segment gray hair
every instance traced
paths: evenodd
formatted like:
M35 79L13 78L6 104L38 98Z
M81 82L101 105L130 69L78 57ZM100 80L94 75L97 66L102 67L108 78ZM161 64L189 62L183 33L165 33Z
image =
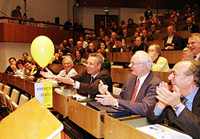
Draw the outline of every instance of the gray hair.
M62 64L65 62L63 61L69 60L72 65L73 65L73 61L71 57L69 56L68 56L62 60Z
M190 76L188 75L193 75L194 77L194 82L198 85L196 86L200 86L200 62L195 60L189 59L185 59L179 62L182 62L189 61L191 64L188 69L184 72L184 74Z
M137 54L139 57L139 61L142 63L146 64L147 68L150 70L151 69L153 64L152 59L149 55L147 55L149 54L144 51L138 51L134 54ZM131 57L131 59L132 59L132 58Z

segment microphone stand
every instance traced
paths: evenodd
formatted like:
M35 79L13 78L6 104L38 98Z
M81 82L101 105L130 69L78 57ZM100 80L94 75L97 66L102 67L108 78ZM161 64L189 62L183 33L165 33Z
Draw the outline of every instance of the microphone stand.
M27 12L26 14L27 10L27 7L26 0L24 0L24 7L25 11L23 15L23 19L27 19ZM23 24L26 25L26 21L23 21Z

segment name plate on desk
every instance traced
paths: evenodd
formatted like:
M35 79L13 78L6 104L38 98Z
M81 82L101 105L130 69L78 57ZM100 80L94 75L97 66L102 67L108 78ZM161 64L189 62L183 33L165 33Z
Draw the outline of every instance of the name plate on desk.
M35 88L34 86L35 90L35 96L40 102L41 103L47 108L51 108L53 106L52 101L52 83L50 82L44 82L42 83L36 83L34 84Z

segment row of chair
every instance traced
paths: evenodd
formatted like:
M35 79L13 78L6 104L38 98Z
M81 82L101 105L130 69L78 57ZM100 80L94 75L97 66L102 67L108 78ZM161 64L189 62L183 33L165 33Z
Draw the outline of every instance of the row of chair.
M29 100L29 98L23 94L20 95L20 93L18 90L14 89L13 88L10 96L11 87L7 85L4 86L3 83L0 83L0 98L1 106L7 108L8 108L8 109L10 113L12 112L24 104ZM18 104L18 100L19 98L19 103ZM19 95L20 96L20 100L19 97Z

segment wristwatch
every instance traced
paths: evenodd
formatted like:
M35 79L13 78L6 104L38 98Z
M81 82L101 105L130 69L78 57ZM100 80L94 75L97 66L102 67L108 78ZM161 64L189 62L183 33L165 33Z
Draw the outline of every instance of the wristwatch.
M180 108L182 103L180 103L178 104L173 107L173 109L175 112Z

